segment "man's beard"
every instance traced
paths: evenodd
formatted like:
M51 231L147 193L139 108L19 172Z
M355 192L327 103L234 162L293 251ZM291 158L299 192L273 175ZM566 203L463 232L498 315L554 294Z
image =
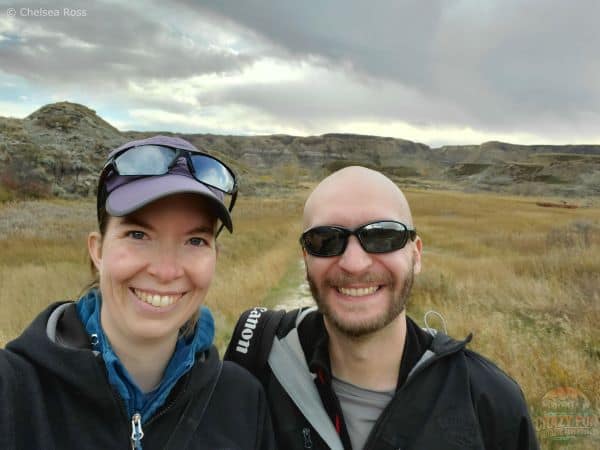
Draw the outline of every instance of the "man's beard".
M390 300L384 312L374 319L351 323L346 321L335 312L331 305L324 297L321 293L319 288L314 281L307 270L306 277L313 297L319 309L331 325L347 336L353 338L358 338L366 336L384 328L396 319L405 309L412 288L414 277L414 270L411 264L410 270L402 282L402 287L398 290L396 285L391 284L387 284L390 288ZM325 287L331 287L339 283L332 284L329 280L325 280Z

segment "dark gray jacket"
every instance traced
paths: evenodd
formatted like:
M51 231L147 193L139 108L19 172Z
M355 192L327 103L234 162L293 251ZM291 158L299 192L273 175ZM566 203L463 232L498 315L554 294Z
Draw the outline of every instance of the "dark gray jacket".
M131 421L126 415L120 398L108 383L102 358L91 350L89 339L76 313L74 304L65 307L55 303L38 316L19 338L9 343L4 350L0 350L0 448L4 450L130 449ZM210 450L221 449L272 450L274 443L264 390L244 369L225 361L208 405L202 420L185 448ZM188 404L201 398L204 390L210 388L221 365L216 349L213 347L196 359L194 367L179 380L164 405L143 427L144 436L141 442L144 450L164 449Z
M430 331L435 336L422 339L428 346L406 375L401 376L394 398L382 413L370 434L364 448L370 450L469 450L474 449L520 450L539 449L533 427L520 387L514 381L492 363L466 347L469 340L457 341L443 334ZM266 364L256 363L268 347L261 344L265 337L262 322L267 324L275 312L254 309L241 316L225 356L247 367L261 379L267 392L278 447L287 450L351 449L338 400L332 388L326 332L321 315L317 311L298 310L287 313L279 321ZM414 332L428 334L407 318Z

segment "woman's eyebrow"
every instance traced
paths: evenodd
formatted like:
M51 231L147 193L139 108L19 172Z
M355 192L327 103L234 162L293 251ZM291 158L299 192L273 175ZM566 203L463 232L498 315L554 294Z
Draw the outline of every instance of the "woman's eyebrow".
M153 226L139 218L133 215L119 218L120 220L120 225L125 226L131 226L143 228L153 231L156 229ZM194 234L214 234L214 227L209 225L200 225L190 228L185 234L189 235Z
M202 225L202 226L195 227L188 231L186 234L202 234L207 233L214 234L214 227Z
M135 226L152 230L154 230L154 228L149 224L137 217L133 216L126 216L121 218L120 219L120 224L124 226Z

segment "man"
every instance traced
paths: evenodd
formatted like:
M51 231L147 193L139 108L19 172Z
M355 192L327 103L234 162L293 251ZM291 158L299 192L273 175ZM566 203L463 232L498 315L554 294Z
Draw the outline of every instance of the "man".
M257 308L242 314L225 357L244 365L260 378L267 391L279 449L400 449L439 450L491 449L506 450L539 448L522 393L515 382L489 361L465 347L469 340L457 341L433 330L421 330L404 312L415 274L421 271L422 242L416 232L407 200L395 184L381 173L361 167L347 167L325 178L309 196L304 209L304 232L301 238L307 278L318 309L305 309L284 313Z

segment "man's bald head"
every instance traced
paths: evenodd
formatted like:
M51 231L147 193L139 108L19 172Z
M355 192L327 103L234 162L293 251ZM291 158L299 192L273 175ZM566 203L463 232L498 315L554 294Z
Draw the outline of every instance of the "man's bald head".
M371 252L365 249L364 243L359 236L350 236L345 233L342 252L331 257L316 255L303 246L303 253L309 287L322 314L329 333L335 332L342 336L355 338L369 336L387 327L402 327L405 320L402 314L409 296L414 276L420 272L422 244L420 237L403 241L403 247L379 252ZM388 178L379 172L362 167L352 166L338 171L323 180L310 195L305 205L304 216L304 230L322 226L336 226L351 230L375 222L394 221L403 223L410 229L414 228L408 202L399 188ZM321 239L326 247L339 248L339 237L317 234L316 243ZM381 240L382 234L374 233L368 240Z
M399 220L412 228L413 224L409 205L402 191L388 178L380 172L359 166L350 166L335 172L321 181L309 196L305 204L303 219L305 229L318 225L333 224L348 226L357 226L370 221L383 220Z

